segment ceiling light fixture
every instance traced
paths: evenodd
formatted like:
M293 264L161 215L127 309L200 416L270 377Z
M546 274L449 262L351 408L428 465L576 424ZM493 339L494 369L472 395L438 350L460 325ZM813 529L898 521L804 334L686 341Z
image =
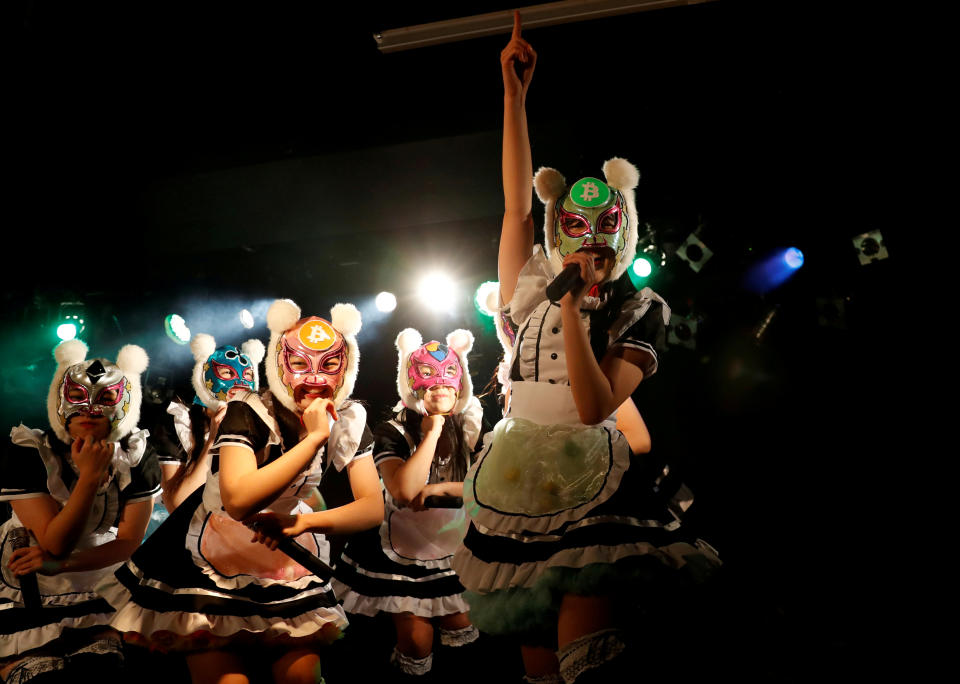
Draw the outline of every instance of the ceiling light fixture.
M407 27L386 30L373 34L380 51L386 53L498 34L510 34L513 27L513 11L499 11L490 13L434 22ZM524 29L529 29L677 6L699 4L714 0L563 0L558 2L548 3L519 8Z

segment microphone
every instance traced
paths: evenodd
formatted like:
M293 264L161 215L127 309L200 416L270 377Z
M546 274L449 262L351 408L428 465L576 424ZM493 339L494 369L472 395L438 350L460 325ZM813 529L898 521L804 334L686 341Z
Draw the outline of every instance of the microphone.
M463 506L463 501L462 497L452 496L444 496L432 495L424 498L424 505L429 508L459 508Z
M580 270L578 264L570 264L563 269L546 288L546 295L551 303L555 303L561 299L566 293L577 287L582 287L584 283L580 277Z
M294 539L285 537L278 542L278 549L307 569L321 580L326 581L333 577L334 570L321 559L312 553L305 547ZM254 529L258 528L256 523L250 526Z
M32 572L27 574L19 576L21 594L25 608L32 610L41 609L42 605L38 585L38 581L36 572ZM14 527L9 534L12 551L23 548L28 548L30 544L29 534L25 527Z

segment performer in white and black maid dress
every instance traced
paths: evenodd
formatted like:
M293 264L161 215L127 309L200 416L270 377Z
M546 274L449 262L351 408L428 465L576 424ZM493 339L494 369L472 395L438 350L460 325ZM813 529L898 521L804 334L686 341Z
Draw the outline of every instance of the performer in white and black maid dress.
M215 337L200 332L191 339L190 346L195 362L191 376L195 396L189 406L178 399L170 403L166 411L169 416L174 440L168 440L167 454L157 450L163 476L163 503L170 513L194 491L205 483L213 456L213 448L219 426L225 414L228 400L248 392L258 393L259 384L258 366L265 354L263 343L256 339L246 340L239 349L232 345L216 346Z
M399 354L397 385L401 401L393 418L375 427L374 458L386 489L384 521L378 530L357 535L349 541L337 565L336 592L347 612L370 616L383 612L392 614L398 640L389 661L405 675L424 675L432 669L434 626L439 629L441 645L456 647L474 642L478 635L467 614L469 607L462 597L463 588L449 564L466 526L462 507L436 507L431 497L456 498L458 503L463 493L463 480L482 426L482 408L473 393L466 357L473 345L473 335L463 328L449 333L444 344L435 340L422 344L421 333L411 328L402 331L395 340Z
M615 411L644 378L654 374L670 308L648 287L637 293L624 272L632 261L638 235L633 191L640 177L636 168L621 158L604 163L604 180L588 176L571 185L554 169L541 169L534 181L524 105L537 56L521 35L517 16L513 37L501 55L504 95L503 179L505 208L498 262L502 313L510 317L517 333L511 357L509 411L485 439L484 448L464 483L464 504L472 522L452 564L468 592L472 619L481 631L514 634L521 640L525 671L530 682L619 681L612 673L626 646L616 620L618 606L635 606L634 593L644 590L643 580L667 573L707 569L718 561L711 549L685 538L665 499L633 464L628 441L615 425ZM581 279L556 304L549 301L544 290L566 266L573 266ZM533 245L532 184L546 206L545 231L548 255Z
M129 638L152 647L185 651L194 681L217 681L230 674L242 681L271 677L276 682L313 681L319 670L318 646L338 638L348 622L325 577L317 577L275 547L250 542L267 538L240 523L255 519L287 529L310 552L329 562L326 532L352 532L376 526L382 521L383 507L379 480L371 458L372 436L365 426L365 409L349 399L357 374L359 355L355 337L360 328L360 313L350 304L335 305L330 321L313 316L301 318L299 306L288 300L276 300L266 316L271 333L266 370L270 390L261 397L251 393L230 400L220 428L208 482L187 499L100 591L118 610L112 623ZM314 513L304 501L319 483L324 466L346 473L356 499L345 506Z
M60 676L83 680L96 672L100 680L113 680L123 659L119 635L108 626L114 610L93 591L96 583L134 553L147 528L154 499L160 495L160 471L154 454L148 449L147 431L137 429L142 397L140 377L149 362L145 350L132 344L122 347L115 363L103 358L86 360L87 346L78 339L61 343L54 351L58 366L48 393L47 408L50 429L46 431L17 426L0 462L0 501L10 502L14 514L1 527L3 581L0 585L0 674L5 682L48 681ZM29 546L14 550L15 529L29 529ZM31 606L30 578L39 596L40 607Z

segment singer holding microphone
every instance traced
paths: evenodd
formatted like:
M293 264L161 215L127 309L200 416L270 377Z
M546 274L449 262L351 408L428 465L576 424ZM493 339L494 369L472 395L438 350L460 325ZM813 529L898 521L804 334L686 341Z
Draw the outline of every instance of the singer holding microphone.
M538 57L521 33L519 15L515 15L513 37L500 55L504 86L503 179L505 208L498 260L501 310L517 331L510 356L510 407L465 478L463 502L472 522L452 564L466 590L473 622L481 631L514 635L520 643L528 682L615 682L627 648L620 607L634 606L641 580L682 569L691 557L708 553L678 536L679 525L634 461L628 441L616 427L616 411L643 379L655 373L670 308L649 287L637 293L625 273L633 259L637 238L637 215L633 197L640 173L624 159L611 159L602 166L605 180L587 176L569 185L558 171L542 167L534 178L527 126L526 97ZM534 247L533 188L547 209L544 224L546 251ZM571 275L561 293L547 287L565 270Z
M103 358L86 360L87 345L77 339L61 343L54 352L58 365L46 402L51 430L33 430L21 425L11 430L11 443L0 463L0 500L10 502L14 514L1 528L3 582L0 586L0 676L7 683L50 681L58 677L115 681L123 659L119 635L109 627L112 609L94 590L95 585L135 551L147 528L154 499L160 495L160 468L147 443L148 432L137 429L142 393L139 378L149 362L143 349L132 344L121 348L115 363Z

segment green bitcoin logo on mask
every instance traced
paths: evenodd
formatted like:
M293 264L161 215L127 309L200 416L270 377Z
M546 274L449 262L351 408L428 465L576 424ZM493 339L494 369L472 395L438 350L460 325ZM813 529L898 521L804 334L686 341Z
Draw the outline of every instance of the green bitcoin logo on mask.
M586 177L576 182L570 190L569 196L575 204L581 207L596 207L605 205L609 202L611 193L609 188L604 182L592 177Z

